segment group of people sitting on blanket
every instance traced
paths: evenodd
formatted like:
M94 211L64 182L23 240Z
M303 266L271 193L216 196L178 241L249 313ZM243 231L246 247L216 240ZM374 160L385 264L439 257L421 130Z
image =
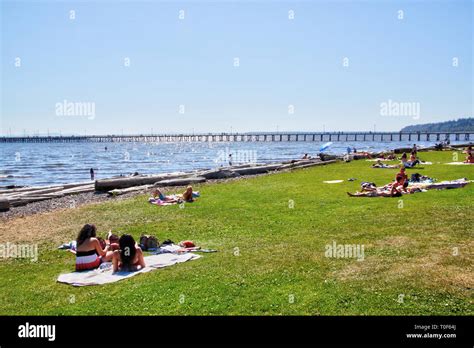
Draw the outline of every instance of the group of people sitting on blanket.
M419 159L417 157L417 152L414 150L413 149L410 155L410 159L408 161L407 159L408 157L405 151L401 157L401 165L406 168L411 168L415 166L416 165L421 163Z
M403 153L401 157L401 164L399 165L395 165L397 164L390 165L383 163L382 164L382 160L386 158L380 156L376 163L372 164L372 168L390 168L392 169L401 167L408 168L412 168L418 164L422 163L421 162L417 157L415 151L413 151L412 150L409 161L407 154ZM386 159L394 159L394 155L393 157Z
M114 272L122 270L134 271L146 267L142 250L135 241L133 237L128 234L124 234L119 238L113 235L109 232L105 241L105 246L97 236L96 226L92 224L85 224L77 236L76 255L76 271L90 270L98 268L102 262L112 262Z
M398 197L405 193L412 193L419 192L421 189L416 187L412 188L408 188L409 181L405 171L405 167L402 166L399 171L396 175L395 181L386 185L382 187L378 187L373 183L362 183L361 188L361 192L357 192L353 194L349 192L347 192L349 196L354 197Z

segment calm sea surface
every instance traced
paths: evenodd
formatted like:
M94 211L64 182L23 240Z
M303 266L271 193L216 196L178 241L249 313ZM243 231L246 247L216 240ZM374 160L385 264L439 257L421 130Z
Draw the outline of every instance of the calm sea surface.
M300 158L305 152L315 156L323 143L313 142L229 142L225 143L42 143L0 144L0 186L13 185L43 185L85 181L90 180L89 168L94 168L97 179L132 173L161 173L218 167L228 165L228 154L232 153L233 163L257 162L261 163ZM335 142L325 152L335 154L344 154L348 146L354 147L358 150L377 151L409 146L413 143L403 142ZM435 143L420 142L420 146L430 146Z

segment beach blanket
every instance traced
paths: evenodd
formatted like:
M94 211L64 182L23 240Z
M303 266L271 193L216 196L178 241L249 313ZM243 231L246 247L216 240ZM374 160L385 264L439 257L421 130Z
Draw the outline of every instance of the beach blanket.
M89 271L75 272L60 275L57 280L58 282L77 286L102 285L115 282L132 277L139 274L149 272L161 268L171 266L175 264L197 259L202 256L190 253L181 254L165 253L164 254L154 255L144 257L145 261L146 267L140 270L132 272L126 271L112 272L112 265L110 262L104 263L97 269Z
M449 165L474 165L474 163L457 162L456 162L450 162L445 164Z
M372 168L377 169L396 169L401 167L398 165L389 165L383 164L380 166L372 166Z
M344 181L345 180L332 180L330 181L323 181L324 183L331 184L340 183Z
M438 190L443 189L449 189L462 188L471 182L474 182L474 180L468 180L464 178L461 179L453 180L436 183L429 181L418 183L413 183L408 186L412 190L409 192L399 192L403 195L408 194L412 194L418 192L427 192L427 190L431 190L436 189ZM352 197L381 197L382 195L385 197L390 197L390 191L386 186L379 188L375 191L367 192L361 195L361 193L357 192L354 194L347 192L348 195Z
M150 198L149 201L149 203L160 206L164 206L175 205L179 203L176 201L172 202L160 200L161 199L156 199Z
M201 247L190 247L186 248L179 245L171 244L166 244L168 245L163 245L157 248L157 250L153 251L153 254L172 253L181 254L179 253L194 252L199 252L208 253L217 252L217 250L213 249L201 249Z
M467 185L470 181L463 178L464 179L460 179L448 181L444 181L436 183L430 183L426 184L423 188L428 189L448 189L461 188Z

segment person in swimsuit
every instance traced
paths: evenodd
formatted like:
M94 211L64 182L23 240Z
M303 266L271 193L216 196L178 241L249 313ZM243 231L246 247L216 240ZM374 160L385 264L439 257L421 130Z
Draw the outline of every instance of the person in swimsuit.
M141 269L145 267L145 262L142 250L137 244L132 236L128 234L125 234L120 237L119 242L119 250L114 251L112 260L113 266L113 272L122 271L135 271Z
M407 154L404 152L401 157L401 164L404 165L405 165L405 164L407 161Z
M193 202L194 200L193 195L193 191L192 186L188 186L186 190L182 195L183 200L186 202Z
M411 152L410 159L410 160L404 163L404 166L407 168L412 168L416 165L421 163L419 159L417 159L416 154L415 152Z
M371 166L374 168L386 168L386 165L385 164L380 161L382 160L376 160L378 161Z
M390 192L394 196L398 190L399 187L406 192L407 192L408 182L408 178L405 172L405 168L401 167L400 171L396 176L396 180L392 185Z
M152 192L153 199L157 200L156 199L157 196L161 201L166 202L172 203L181 201L175 196L167 196L161 192L162 191L158 188L155 188Z
M474 158L472 152L472 146L468 146L466 150L466 155L467 153L466 160L465 159L464 163L474 163Z
M105 249L103 249L96 235L96 226L92 224L85 224L79 233L76 242L77 242L76 253L76 271L91 270L99 267L102 262L106 262L111 260L114 252L111 250L110 243L106 243Z

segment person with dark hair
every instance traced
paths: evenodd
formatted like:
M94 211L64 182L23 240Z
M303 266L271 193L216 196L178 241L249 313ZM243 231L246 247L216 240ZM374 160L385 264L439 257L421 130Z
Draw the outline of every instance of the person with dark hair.
M105 249L103 249L98 238L96 236L96 226L92 224L85 224L79 233L76 240L76 271L89 270L98 268L101 263L109 261L112 259L113 253L110 247L110 243L106 245Z
M403 152L402 156L401 157L401 164L404 165L405 165L405 164L408 160L406 152Z
M90 168L90 176L92 181L93 181L95 177L95 173L93 168Z
M470 144L465 151L467 155L465 160L464 163L474 163L474 158L472 152L472 147Z
M112 260L113 266L113 271L116 272L122 270L131 271L135 271L145 267L145 263L143 253L141 249L137 244L132 236L128 234L123 234L119 240L119 244L120 250L114 251Z
M405 172L405 167L402 166L399 173L397 173L396 178L396 180L392 185L390 193L393 197L394 196L399 192L401 192L397 189L400 187L403 191L407 192L408 182L408 178Z

